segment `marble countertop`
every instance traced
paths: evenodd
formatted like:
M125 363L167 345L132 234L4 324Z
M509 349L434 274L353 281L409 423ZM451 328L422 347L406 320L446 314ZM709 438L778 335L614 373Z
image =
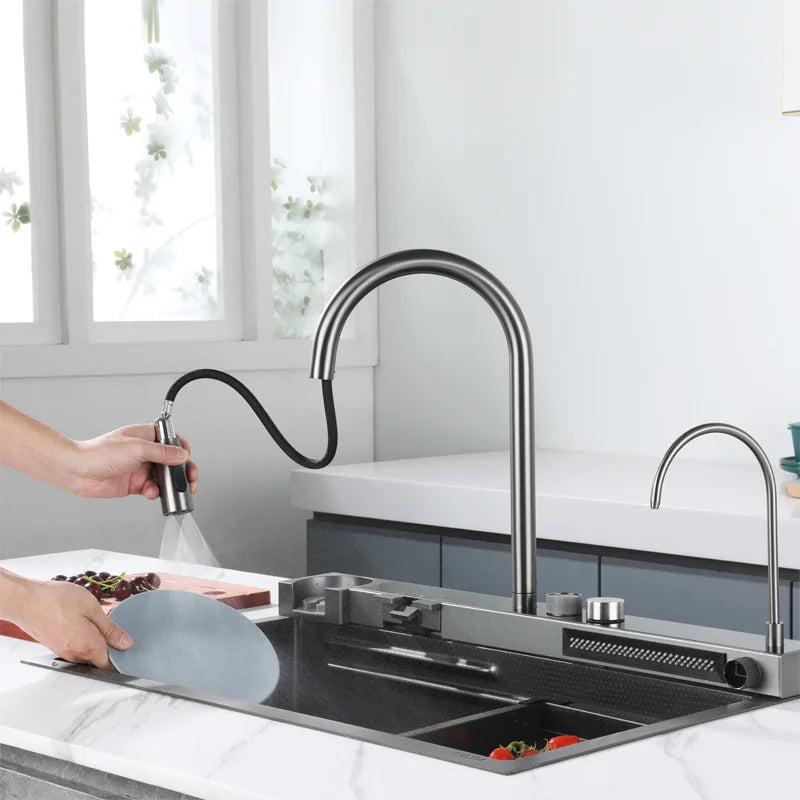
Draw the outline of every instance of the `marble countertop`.
M656 512L649 508L650 486L659 460L655 458L541 450L536 454L537 535L546 539L761 565L766 565L766 494L762 475L757 464L720 464L677 458L665 479L661 509ZM509 460L507 452L482 453L335 466L321 471L294 470L291 477L292 505L304 510L466 530L509 534ZM779 487L778 510L781 567L800 570L800 500L789 497L782 486L793 477L775 467Z
M645 795L652 800L721 800L759 796L765 791L796 791L796 755L800 746L800 700L613 748L514 776L499 776L462 766L325 733L179 699L49 671L20 663L21 659L43 655L47 650L38 644L0 636L0 743L39 753L210 800L257 798L292 800L303 797L399 800L451 797L470 799L572 798L585 795L590 786L594 800L637 800ZM275 592L278 578L236 571L185 565L94 549L2 561L2 566L31 577L48 578L59 572L74 573L81 569L176 572L267 587ZM251 613L258 618L278 614L273 605Z

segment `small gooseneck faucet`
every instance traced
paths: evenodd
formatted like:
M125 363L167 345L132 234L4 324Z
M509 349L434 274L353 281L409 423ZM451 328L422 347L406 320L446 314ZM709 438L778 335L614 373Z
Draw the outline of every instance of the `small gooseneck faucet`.
M348 317L358 303L372 290L392 279L411 274L432 274L451 278L470 287L490 305L500 321L508 344L510 361L511 463L511 530L513 577L513 610L518 613L536 614L534 445L532 348L530 336L523 313L506 287L484 268L467 259L444 251L428 250L407 250L382 257L354 273L329 300L319 321L313 342L310 377L323 380L332 380L339 340Z
M768 560L769 620L766 625L766 651L779 654L784 652L784 638L783 623L779 621L778 573L777 490L773 471L765 452L754 438L744 431L734 426L722 423L707 423L688 430L675 440L665 453L657 469L651 491L650 505L654 510L660 507L663 482L667 471L674 458L684 445L697 437L710 433L721 433L729 435L743 442L754 454L761 468L766 486L767 504Z

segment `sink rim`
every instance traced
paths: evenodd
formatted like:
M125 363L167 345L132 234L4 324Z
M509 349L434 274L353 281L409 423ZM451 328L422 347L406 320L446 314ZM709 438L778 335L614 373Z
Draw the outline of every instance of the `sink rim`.
M636 725L632 728L591 739L530 758L503 761L410 737L411 731L389 733L362 726L277 707L227 699L94 667L88 664L75 664L50 656L22 660L25 663L63 673L188 700L323 732L468 766L503 775L510 775L636 741L789 701L796 698L783 699L743 694L722 690L731 696L731 702L670 719L647 723L625 720ZM497 708L443 722L442 726L455 725L471 717L506 712L534 701L528 698L524 701L511 701ZM610 714L603 714L573 705L566 707L609 719L624 719ZM286 620L279 617L261 624ZM658 678L666 682L673 682L666 678ZM554 699L550 704L559 705Z

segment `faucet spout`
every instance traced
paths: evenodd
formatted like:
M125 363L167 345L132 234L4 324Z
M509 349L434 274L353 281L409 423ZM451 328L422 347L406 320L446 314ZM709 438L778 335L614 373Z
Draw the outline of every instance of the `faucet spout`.
M510 366L511 491L511 530L513 577L513 608L516 613L536 614L536 562L533 391L532 345L524 315L513 297L503 284L487 270L466 258L442 251L421 249L402 251L382 257L355 272L331 297L320 318L313 341L310 377L330 381L334 373L337 348L346 321L357 304L374 289L392 279L412 274L432 274L450 278L470 287L488 303L500 321L508 344Z
M766 486L767 506L769 619L766 625L766 651L772 653L784 653L784 638L783 623L779 621L778 573L777 492L775 477L767 456L756 440L746 432L734 426L722 423L708 423L690 429L677 438L666 451L657 469L651 491L650 504L652 509L659 509L663 484L666 472L677 454L686 443L707 433L722 433L732 436L745 444L752 452L760 465Z

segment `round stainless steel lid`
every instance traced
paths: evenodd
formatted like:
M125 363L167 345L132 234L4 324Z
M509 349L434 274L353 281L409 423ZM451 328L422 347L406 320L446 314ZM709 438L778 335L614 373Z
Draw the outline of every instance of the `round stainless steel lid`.
M129 597L110 612L109 617L132 636L134 643L129 650L108 649L110 661L119 672L129 676L143 678L229 699L261 703L269 697L277 685L280 669L277 655L269 640L256 625L237 611L216 600L189 592L160 589Z
M623 598L611 597L594 597L587 598L586 605L587 614L586 615L587 622L606 624L615 623L623 621L625 616L625 602Z
M551 592L546 594L546 613L551 616L567 617L572 616L580 616L582 612L582 594L571 592Z

